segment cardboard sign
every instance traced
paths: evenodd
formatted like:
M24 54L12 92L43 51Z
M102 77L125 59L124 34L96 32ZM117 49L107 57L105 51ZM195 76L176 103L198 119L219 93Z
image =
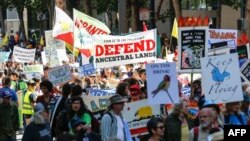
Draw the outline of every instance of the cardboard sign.
M158 63L160 64L155 63L153 64L148 64L146 65L147 83L147 88L148 100L150 104L164 104L171 103L169 104L177 103L179 102L178 85L176 69L176 64L174 63Z
M148 133L146 125L147 125L147 123L151 117L156 117L161 115L160 105L149 105L147 102L147 100L142 100L138 101L129 103L126 103L123 111L123 115L127 122L130 129L131 135L134 136L143 135Z
M36 49L27 49L16 46L15 45L13 53L13 57L16 62L23 63L27 63L34 62L35 58L35 53Z
M71 70L69 65L62 65L64 66L57 67L52 69L48 71L48 79L52 82L53 86L57 86L61 84L65 83L71 80L72 75Z
M249 58L249 44L247 44L243 45L237 46L237 50L239 62L240 68Z
M192 72L190 73L196 72L200 72L201 70L200 58L205 57L207 54L207 49L206 47L208 43L208 36L207 32L208 28L206 27L180 27L178 31L178 57L178 71L181 72Z
M239 101L243 100L243 95L240 76L240 72L238 59L238 55L234 53L234 54L216 56L206 57L201 59L202 67L202 76L206 76L202 78L202 88L205 93L205 99L213 101L215 103L225 103L230 102Z
M29 66L24 66L23 69L24 73L29 73L36 72L40 72L42 75L44 71L43 70L43 65L27 65Z
M91 112L96 112L107 109L107 108L109 105L109 97L111 96L93 96L83 95L82 97L85 104Z
M0 63L6 63L4 62L8 61L9 56L10 52L0 52Z
M250 82L250 60L247 60L241 67L241 75L244 80L248 82Z
M154 29L155 30L150 30L143 32L136 33L124 36L99 35L95 35L94 38L95 52L96 60L96 64L97 68L101 68L108 67L123 65L135 63L149 61L154 61L156 58L157 52L156 54L157 43L156 34L156 30Z

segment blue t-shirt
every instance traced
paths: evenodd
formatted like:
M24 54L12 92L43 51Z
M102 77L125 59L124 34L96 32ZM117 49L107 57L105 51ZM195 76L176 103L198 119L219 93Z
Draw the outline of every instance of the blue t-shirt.
M12 101L17 102L18 100L16 92L14 90L7 87L4 87L0 89L0 93L4 91L9 91L9 92L12 96Z

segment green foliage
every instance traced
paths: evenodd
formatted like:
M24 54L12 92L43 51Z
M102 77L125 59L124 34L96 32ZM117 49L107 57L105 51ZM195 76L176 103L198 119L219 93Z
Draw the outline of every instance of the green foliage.
M15 8L20 9L18 8L23 9L24 7L28 7L27 8L31 6L32 2L32 0L7 0L7 7L10 8Z
M103 13L109 11L113 11L117 12L118 11L118 7L117 3L118 5L118 0L108 0L110 1L104 0L97 0L97 12L98 14Z
M229 6L236 10L238 10L238 8L245 6L247 6L245 4L241 3L241 0L221 0L221 3L225 5Z

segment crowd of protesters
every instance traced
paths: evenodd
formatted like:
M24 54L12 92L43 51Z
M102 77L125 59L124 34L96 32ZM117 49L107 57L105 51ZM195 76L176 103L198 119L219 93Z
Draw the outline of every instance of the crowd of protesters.
M27 79L23 70L23 66L28 64L21 64L11 60L1 64L0 77L0 95L1 99L0 106L0 141L16 141L16 132L23 130L23 141L49 141L55 139L59 141L130 141L134 140L149 141L205 141L209 140L214 141L219 141L224 139L223 131L224 125L249 125L250 121L250 110L249 106L250 100L250 86L247 82L242 84L242 88L244 92L244 101L233 102L219 105L205 99L201 86L202 78L190 82L187 76L179 80L180 103L174 104L171 110L166 107L166 114L159 117L154 117L149 120L147 124L148 134L136 137L132 137L127 123L122 114L123 109L126 102L132 102L147 98L147 76L145 68L145 63L141 63L109 68L98 69L96 73L84 77L80 77L76 70L72 69L73 77L71 81L59 86L54 86L48 79L47 72L50 68L44 65L44 74L42 78L37 78ZM89 95L89 88L107 89L112 88L116 89L116 94L109 98L110 103L107 109L102 112L103 118L99 119L87 108L81 95ZM191 116L189 111L190 103L197 103L198 114ZM190 95L186 95L181 92L183 87L190 87ZM168 39L163 49L165 54L169 47L167 45ZM8 46L11 51L11 42ZM33 40L37 40L35 36Z

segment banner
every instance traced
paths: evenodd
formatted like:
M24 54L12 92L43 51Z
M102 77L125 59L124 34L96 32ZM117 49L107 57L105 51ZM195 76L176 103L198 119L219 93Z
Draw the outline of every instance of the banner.
M82 97L85 104L91 112L97 112L102 110L106 110L108 108L109 102L109 97L111 96L93 96L83 95Z
M237 30L233 30L221 29L209 29L208 31L209 36L208 41L209 39L208 43L209 42L208 46L208 50L212 49L211 43L215 43L226 41L230 41L231 42L230 47L231 49L235 49L237 45Z
M239 62L240 68L249 58L249 43L244 45L241 45L237 46L237 50Z
M238 101L242 101L243 99L243 95L240 76L240 72L238 58L237 54L233 54L216 56L206 57L201 59L202 69L202 76L206 76L202 78L202 88L205 93L205 98L206 100L210 100L215 103L224 103Z
M178 84L176 73L176 64L174 63L158 63L160 64L155 63L153 64L148 64L146 65L147 83L147 91L149 104L166 104L170 103L171 104L175 103L179 103L179 99Z
M32 65L24 66L23 69L24 73L40 72L42 75L44 71L43 70L43 65L36 64L38 65Z
M23 63L27 63L34 62L35 58L35 53L36 49L27 49L15 46L14 49L13 54L13 58L16 62Z
M178 71L181 72L187 72L191 73L196 72L200 72L201 70L200 58L205 57L207 54L207 49L206 47L208 43L207 40L208 40L208 36L207 32L208 28L206 27L179 27L178 34L179 38L178 36Z
M53 84L53 86L57 86L61 84L65 83L71 80L72 75L71 70L69 65L62 65L64 66L57 67L49 70L48 73L48 78Z
M149 105L147 101L148 100L142 100L138 101L129 103L126 103L123 111L123 115L127 122L132 136L144 135L148 133L147 128L147 123L151 117L156 117L161 115L160 105Z
M4 63L7 62L10 54L10 52L0 52L0 63Z
M244 81L249 82L250 82L250 60L247 60L241 67L241 75L244 80Z
M152 61L156 59L156 50L157 44L156 35L156 31L155 29L153 30L149 30L144 32L136 33L124 36L120 36L100 35L95 35L94 38L95 49L96 63L97 68L100 68L116 66L135 63L148 61Z

